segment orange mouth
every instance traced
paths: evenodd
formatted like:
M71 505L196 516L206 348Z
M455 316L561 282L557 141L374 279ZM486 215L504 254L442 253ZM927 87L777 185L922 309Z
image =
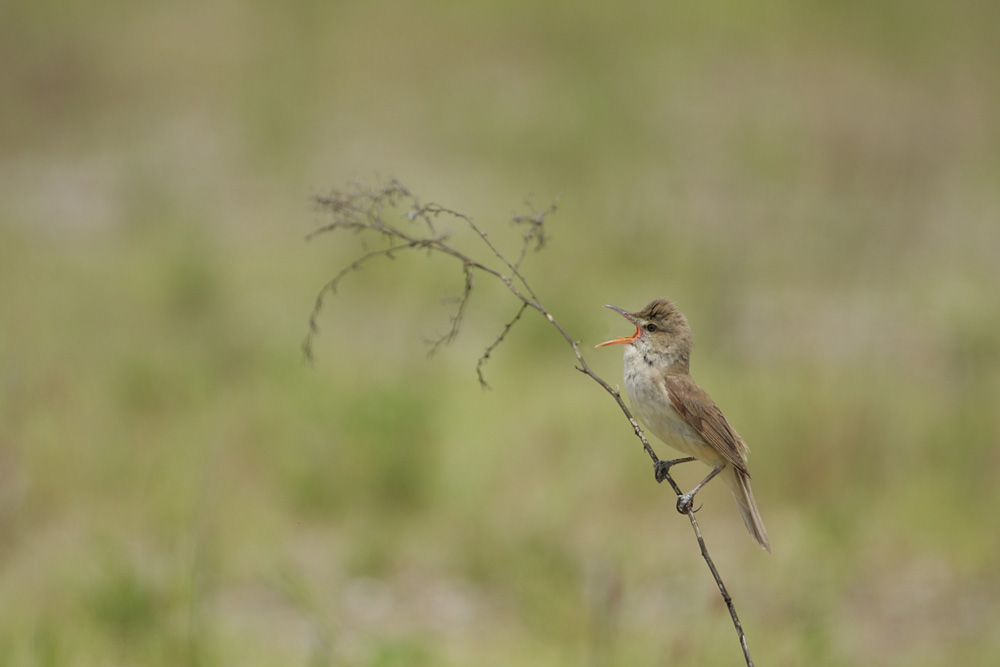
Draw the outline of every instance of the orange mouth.
M626 344L634 342L640 335L641 330L638 324L636 324L636 332L630 337L623 337L603 342L595 346L598 348L618 344ZM606 307L616 311L635 325L635 323L630 313L624 310L615 306L607 305Z
M640 334L640 329L637 325L636 330L634 335L630 337L624 337L611 340L603 342L595 346L598 348L618 344L626 344L634 342L638 338Z

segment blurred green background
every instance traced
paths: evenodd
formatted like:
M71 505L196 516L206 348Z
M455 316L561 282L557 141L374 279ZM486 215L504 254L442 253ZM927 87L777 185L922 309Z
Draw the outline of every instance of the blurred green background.
M589 345L630 331L603 303L636 309L655 296L671 296L690 318L697 343L692 370L751 445L754 486L775 550L769 557L750 541L724 488L702 494L701 528L735 598L758 665L940 665L1000 663L1000 404L1000 39L1000 4L987 2L496 2L13 1L0 6L0 659L3 665L736 665L742 660L731 623L682 518L610 398L575 369L567 346L541 318L526 316L485 367L493 391L480 391L473 367L518 304L481 278L459 340L428 361L425 341L448 328L447 297L462 290L458 268L414 254L352 274L322 314L314 368L303 363L299 347L317 289L362 247L353 236L303 237L325 219L309 199L347 182L399 178L422 197L470 214L500 242L517 246L509 215L561 199L548 249L527 259L526 273L551 311L580 340L595 371L618 383L621 353ZM677 474L689 486L705 473L693 468Z

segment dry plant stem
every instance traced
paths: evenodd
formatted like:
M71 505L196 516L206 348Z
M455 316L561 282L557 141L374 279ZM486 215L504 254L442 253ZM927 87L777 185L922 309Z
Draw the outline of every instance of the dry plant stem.
M307 238L338 230L376 234L388 242L385 248L367 251L338 272L319 292L309 322L310 329L303 344L304 353L311 361L313 337L319 332L318 318L327 295L335 293L341 281L350 273L361 270L369 261L378 257L393 258L399 251L419 249L452 257L462 265L464 284L448 332L431 342L431 353L454 339L460 328L474 285L474 272L479 271L500 280L522 305L476 362L476 372L482 387L488 387L481 368L528 308L533 309L543 316L559 333L571 348L578 364L576 368L600 385L617 403L655 467L659 459L619 392L593 371L579 351L580 341L574 339L543 305L520 271L529 247L540 250L547 239L544 227L545 217L556 210L555 204L540 212L532 211L531 215L515 216L512 223L527 226L516 262L509 261L469 216L436 204L422 205L417 197L397 180L392 180L385 185L371 189L358 185L349 192L335 192L328 197L317 197L318 206L333 216L333 221L315 230ZM477 260L448 243L448 234L438 232L434 222L442 216L459 220L476 234L501 266L497 268ZM703 557L708 566L731 615L748 667L753 665L744 633L731 597L707 549L693 510L686 511ZM405 208L407 221L425 229L423 234L405 230L389 219L389 214ZM665 468L657 473L658 481L666 480L678 497L684 494Z

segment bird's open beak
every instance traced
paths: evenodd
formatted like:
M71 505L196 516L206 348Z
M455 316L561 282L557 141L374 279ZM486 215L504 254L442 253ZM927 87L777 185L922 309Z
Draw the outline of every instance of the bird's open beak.
M602 342L594 347L602 347L617 344L627 344L636 340L640 334L640 328L635 322L631 314L624 310L618 307L610 305L606 305L605 307L614 310L634 324L636 324L636 332L630 337L624 337Z

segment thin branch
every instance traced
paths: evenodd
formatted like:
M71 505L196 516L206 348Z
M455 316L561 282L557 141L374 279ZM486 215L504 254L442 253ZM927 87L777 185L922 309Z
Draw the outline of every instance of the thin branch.
M529 305L523 302L519 309L513 318L505 324L504 328L494 341L488 346L477 361L476 368L477 375L480 383L484 389L489 388L489 384L486 381L482 372L482 367L495 349L504 339L512 327L520 318Z
M307 359L311 361L313 357L312 343L315 335L319 333L318 318L328 294L335 294L339 284L346 275L355 271L360 271L365 263L376 257L383 256L392 259L394 252L416 246L411 243L405 243L373 251L367 252L342 269L320 289L315 300L314 306L309 318L309 333L303 343L302 348Z
M710 570L730 613L745 659L747 667L755 667L749 649L746 638L733 601L709 553L696 519L694 510L689 510L687 514L697 539L702 556Z
M512 262L492 243L487 234L469 216L437 204L421 204L418 198L396 179L377 188L369 189L356 184L350 192L333 192L330 196L315 199L318 205L332 216L332 221L308 234L307 239L340 230L358 234L375 233L389 239L392 245L383 249L366 252L341 270L319 291L309 322L309 331L303 344L306 357L312 359L312 340L318 332L317 320L327 294L335 293L340 282L347 274L361 269L369 260L379 256L393 257L393 253L404 250L421 249L453 258L461 263L464 276L464 287L451 320L449 331L432 342L432 353L455 338L461 326L474 287L474 272L479 271L500 281L521 304L515 316L505 324L501 332L485 349L475 365L480 385L488 387L481 368L527 309L533 309L543 316L566 341L577 361L577 369L599 384L617 403L656 469L659 459L619 392L591 369L580 351L580 341L573 338L543 305L521 271L529 248L539 251L548 239L544 225L546 217L556 211L556 203L541 211L531 211L529 215L514 216L512 223L527 225L517 259ZM458 250L448 243L448 234L439 232L434 223L440 218L450 218L463 224L476 234L499 264L499 269ZM688 516L702 555L730 612L748 667L754 667L744 633L731 597L707 549L693 510L688 510ZM428 235L407 231L389 220L392 210L406 211L397 218L422 225ZM683 493L667 469L657 472L657 481L667 480L678 498Z
M451 318L451 327L449 331L432 342L428 356L433 356L436 351L443 345L452 342L457 335L467 307L474 284L473 267L470 263L463 263L463 270L465 279L464 284L463 293L455 300L458 305L455 313Z
M558 196L555 201L543 211L535 211L530 200L526 200L525 204L531 211L531 215L515 215L512 219L512 224L525 224L529 227L522 238L523 243L518 258L513 267L520 268L528 249L534 240L536 253L543 248L548 238L544 228L544 221L547 216L556 212L559 199Z

